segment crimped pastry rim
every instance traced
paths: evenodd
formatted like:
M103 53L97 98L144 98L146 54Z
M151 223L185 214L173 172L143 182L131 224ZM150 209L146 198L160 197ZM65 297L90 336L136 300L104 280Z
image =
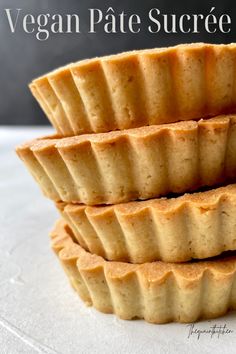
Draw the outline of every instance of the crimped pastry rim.
M30 86L38 81L47 77L53 76L54 74L63 73L63 71L71 68L75 66L83 66L84 64L91 63L99 61L103 61L127 57L143 53L148 54L154 54L159 52L163 52L173 51L177 49L181 49L198 48L202 47L207 48L212 48L216 46L224 48L225 47L236 47L236 43L232 42L227 44L219 44L200 42L194 43L184 43L166 47L159 47L138 49L136 50L124 51L119 53L101 56L97 56L92 58L87 58L74 62L69 63L65 65L59 67L46 73L39 76L33 79L29 85Z
M92 205L101 204L115 204L140 199L148 199L165 195L172 192L177 194L195 190L200 187L217 185L221 183L228 182L235 176L236 162L233 152L235 141L234 137L236 133L236 115L222 115L207 120L179 122L157 126L150 126L97 134L87 134L73 137L59 138L55 135L44 139L36 139L17 147L16 151L40 185L46 195L55 201L76 202Z
M153 135L160 134L164 132L170 132L174 131L179 132L187 132L193 129L199 128L198 126L219 125L227 121L232 118L236 120L236 114L229 114L225 115L221 115L207 119L200 119L197 121L190 120L158 125L145 126L141 127L126 129L94 134L94 133L78 135L79 136L63 137L57 134L54 134L39 138L36 138L24 143L17 146L15 151L17 152L26 148L29 148L33 151L39 151L47 149L49 147L54 146L57 148L65 149L78 146L78 145L88 143L93 143L97 144L105 142L111 144L118 139L126 137L144 138L149 137Z
M203 275L204 272L211 271L217 276L227 275L236 273L236 251L233 255L227 256L218 256L207 260L195 261L177 264L158 261L149 263L137 264L126 263L124 262L108 261L101 257L84 250L79 244L74 242L72 238L72 233L64 220L60 219L56 223L54 228L50 235L52 248L58 255L61 260L77 259L77 267L80 269L95 269L99 267L108 267L110 274L114 277L116 276L121 279L126 276L131 272L148 272L150 282L159 280L160 282L173 272L177 275L187 279L196 280Z
M198 262L175 264L171 263L157 262L142 264L133 264L121 262L109 262L98 256L87 252L72 240L73 236L64 222L59 221L51 234L52 240L52 247L59 259L69 279L72 286L78 293L83 301L88 305L92 305L98 310L105 313L113 313L123 319L142 318L151 323L165 323L174 321L187 323L196 321L203 318L214 318L224 315L228 310L236 309L236 259L235 252L227 257L223 256Z
M29 85L30 86L36 82L49 76L49 77L55 75L53 74L63 73L63 71L69 69L74 66L81 66L88 63L93 63L99 61L104 61L108 59L121 58L130 56L135 55L142 52L146 53L150 52L151 54L154 50L154 52L158 52L172 50L175 48L188 47L199 47L203 45L210 46L214 46L214 44L206 43L201 42L203 43L193 43L179 44L175 46L171 47L154 48L134 50L128 51L124 51L116 54L112 54L103 56L98 56L91 58L87 58L74 62L69 63L65 65L59 67L46 73L39 76L33 79ZM234 45L234 42L229 45ZM220 45L224 46L224 43Z
M103 257L110 261L118 261L136 263L150 262L159 260L167 262L179 263L195 259L202 259L216 256L226 251L236 250L236 229L234 221L234 214L236 210L236 183L225 186L203 191L199 191L191 194L187 193L181 196L166 198L167 197L102 206L104 205L91 206L62 202L56 202L55 204L62 217L71 228L78 242L87 250Z
M98 310L105 313L113 313L124 320L142 318L151 323L165 323L174 321L187 323L196 321L203 318L215 318L223 315L228 311L236 308L236 257L235 252L227 257L223 256L204 261L178 264L159 262L155 262L143 264L133 264L121 262L112 262L106 261L101 257L87 252L72 240L74 236L64 222L59 220L51 234L51 244L60 261L69 279L72 286L87 305L92 305Z
M58 208L63 210L68 209L66 210L76 211L76 209L81 210L86 210L86 213L90 215L99 215L103 212L107 212L114 209L125 215L134 212L138 212L148 207L152 207L157 208L159 212L168 213L174 211L185 203L202 204L200 203L205 202L204 207L207 208L208 204L212 203L218 200L219 194L223 197L226 195L236 194L236 184L232 183L224 186L220 186L212 189L206 190L195 191L192 193L185 193L182 195L174 197L168 197L164 196L159 198L155 198L146 200L140 200L132 201L124 203L109 205L89 205L73 203L68 203L61 201L55 203ZM206 198L210 198L207 201Z
M65 137L94 132L105 132L114 130L158 124L212 117L218 114L232 113L236 111L236 99L234 85L236 44L220 44L194 43L179 45L172 47L138 50L97 58L87 59L69 64L36 78L29 84L30 90L58 132ZM169 106L169 99L173 100L173 105Z

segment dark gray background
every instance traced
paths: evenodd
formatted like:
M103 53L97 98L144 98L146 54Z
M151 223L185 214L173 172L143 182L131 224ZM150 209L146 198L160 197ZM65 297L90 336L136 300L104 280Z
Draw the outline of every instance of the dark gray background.
M27 85L34 78L61 65L84 58L109 54L132 49L158 47L182 43L202 41L216 43L228 43L236 41L236 0L212 1L200 0L196 1L184 0L179 1L171 0L107 0L103 1L87 0L0 0L0 124L10 125L15 124L48 124L47 120L29 91ZM148 13L149 9L156 7L160 9L162 13L174 13L178 14L189 13L199 13L208 14L213 5L216 9L213 13L218 16L223 13L230 14L232 21L231 32L227 34L208 34L203 30L198 34L168 34L161 32L153 35L147 31ZM28 34L19 28L15 34L11 34L4 10L6 8L22 8L22 13L31 13L37 15L41 13L80 13L82 34L51 34L49 40L42 42L38 41L33 34ZM124 10L129 14L136 13L142 17L142 31L137 34L106 34L101 27L97 34L88 34L88 8L99 8L105 11L111 5L118 13Z

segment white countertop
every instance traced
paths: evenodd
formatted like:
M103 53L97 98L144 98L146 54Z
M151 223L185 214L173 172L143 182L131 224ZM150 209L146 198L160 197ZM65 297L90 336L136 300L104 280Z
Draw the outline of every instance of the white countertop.
M181 324L152 325L140 320L132 321L119 320L115 316L102 314L91 308L87 308L71 288L55 256L51 251L49 245L48 233L52 227L58 215L52 203L43 197L38 187L14 152L14 146L36 136L40 136L52 132L49 128L14 128L0 127L0 194L1 198L0 209L0 354L10 354L59 353L63 354L102 353L143 353L179 353L183 354L196 353L236 353L236 313L231 313L222 318L210 321L202 321L196 324L194 329L208 330L213 326L226 325L233 333L222 335L218 338L216 334L211 338L209 334L201 334L200 339L194 334L188 338L189 326Z

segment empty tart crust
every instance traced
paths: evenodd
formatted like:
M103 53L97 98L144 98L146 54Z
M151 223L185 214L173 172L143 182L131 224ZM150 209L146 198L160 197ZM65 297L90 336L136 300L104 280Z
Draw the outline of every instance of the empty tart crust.
M236 256L221 257L205 261L178 264L159 262L136 264L106 261L102 257L86 252L83 248L73 241L73 236L65 222L59 221L51 234L52 246L67 274L72 285L86 304L94 306L97 310L107 313L114 313L119 317L123 319L144 318L147 322L164 323L172 321L185 322L193 322L201 318L213 318L223 315L230 309L236 309Z
M202 186L210 186L218 184L236 176L236 115L226 115L206 120L181 122L105 133L85 135L60 139L56 137L34 140L18 147L16 151L29 169L47 196L55 201L75 202L89 205L104 204L114 204L139 199L147 199L165 195L170 192L179 193L194 190Z
M135 263L141 263L159 260L170 262L182 262L194 258L206 258L215 256L225 251L236 249L236 184L193 194L187 194L181 197L168 199L166 198L149 200L109 206L91 206L68 204L61 202L56 204L64 219L68 223L80 245L91 252L113 261L125 261Z
M210 117L217 115L235 112L236 106L236 87L235 83L236 71L236 44L220 45L199 43L179 45L174 47L141 50L82 61L65 66L34 80L30 85L32 93L39 103L58 133L64 136L78 135L82 133L103 132L120 129L126 129L149 125L155 125L172 122Z

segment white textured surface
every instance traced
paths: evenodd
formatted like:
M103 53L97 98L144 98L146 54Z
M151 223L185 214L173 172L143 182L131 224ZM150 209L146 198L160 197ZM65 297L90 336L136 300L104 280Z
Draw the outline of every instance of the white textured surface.
M57 213L50 201L43 198L37 186L23 165L14 153L14 146L28 139L52 132L47 128L0 128L0 193L1 199L0 210L0 354L37 353L59 353L63 354L92 353L143 353L187 353L236 353L236 313L232 313L222 318L210 321L203 321L195 325L195 328L208 330L213 325L226 325L233 333L218 336L201 335L199 341L195 335L188 338L189 328L185 325L178 324L156 325L147 324L143 321L125 321L119 320L112 315L104 315L91 308L86 308L74 291L70 287L64 274L56 258L49 248L48 233L57 217Z

